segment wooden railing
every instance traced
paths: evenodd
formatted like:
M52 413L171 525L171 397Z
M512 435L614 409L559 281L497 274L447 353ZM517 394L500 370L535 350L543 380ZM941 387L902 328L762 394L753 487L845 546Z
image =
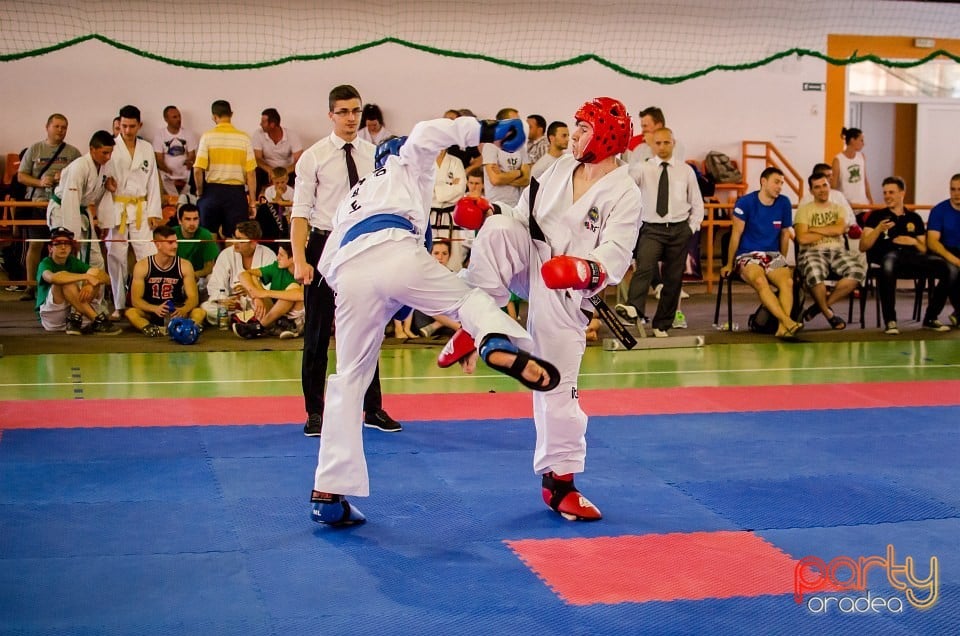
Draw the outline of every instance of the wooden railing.
M12 229L16 227L37 226L46 226L48 222L44 219L16 219L16 210L22 208L40 208L44 209L48 206L46 201L37 202L29 201L17 201L10 199L0 201L0 209L2 209L2 213L0 213L0 241L8 238L7 227L12 233ZM3 283L7 285L35 285L35 281L17 280L4 280Z
M0 207L3 211L0 215L0 229L8 227L31 226L46 226L48 222L44 219L17 219L15 210L21 208L47 208L47 201L41 201L37 202L31 201L18 201L10 199L0 201Z
M749 184L748 172L750 159L762 159L765 163L765 167L777 167L783 171L785 184L795 192L798 200L803 196L805 180L773 143L766 141L742 141L742 165L741 169L744 183ZM755 147L761 146L762 150Z
M715 256L716 230L719 229L732 227L732 213L734 202L726 203L705 203L705 213L704 220L701 226L701 237L705 237L704 262L701 262L702 277L707 286L707 292L712 293L714 284L720 280L719 272L715 270Z

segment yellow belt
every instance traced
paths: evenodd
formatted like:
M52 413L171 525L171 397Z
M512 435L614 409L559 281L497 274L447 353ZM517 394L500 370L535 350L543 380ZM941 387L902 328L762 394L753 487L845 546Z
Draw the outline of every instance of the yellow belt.
M122 205L121 217L119 227L119 232L121 235L125 233L128 222L127 210L129 205L136 204L135 219L135 225L137 230L141 229L142 221L143 205L146 200L145 196L120 196L114 195L114 201Z

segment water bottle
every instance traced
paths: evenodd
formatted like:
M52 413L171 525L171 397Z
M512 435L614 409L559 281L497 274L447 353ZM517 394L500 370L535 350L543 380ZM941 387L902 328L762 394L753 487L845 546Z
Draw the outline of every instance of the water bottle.
M220 289L221 297L218 301L217 319L218 329L225 331L229 329L229 317L226 305L227 299L225 289Z
M724 322L721 324L715 323L712 325L715 330L720 331L739 331L740 328L738 323L734 322L731 327L730 322Z
M167 310L167 312L163 320L164 328L167 332L169 329L169 324L173 316L173 313L176 309L173 299L168 299L163 303Z

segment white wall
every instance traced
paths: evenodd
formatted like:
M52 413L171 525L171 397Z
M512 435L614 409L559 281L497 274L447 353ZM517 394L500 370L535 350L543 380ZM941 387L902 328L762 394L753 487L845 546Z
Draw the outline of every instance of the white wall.
M280 110L284 125L298 131L308 144L329 132L327 93L335 84L350 83L358 87L366 102L376 102L383 108L388 128L402 134L418 120L441 116L447 108L469 107L481 117L492 117L502 106L516 106L523 114L540 113L547 119L571 120L576 109L585 99L606 94L623 100L633 114L650 105L660 106L691 158L702 159L708 150L720 150L738 159L741 139L774 141L802 174L823 158L822 141L824 93L801 91L802 82L824 82L825 64L812 58L782 60L762 68L739 72L717 72L673 86L631 79L592 62L552 71L522 71L485 62L438 56L391 44L328 61L296 62L259 70L217 71L187 69L148 60L95 41L43 56L0 64L0 83L7 88L0 119L0 153L15 151L44 137L44 122L51 112L63 112L71 121L67 140L84 150L91 133L100 128L108 129L119 107L129 102L140 107L144 116L144 136L149 139L162 124L161 109L170 103L180 106L187 127L199 133L211 126L209 106L214 99L228 99L233 107L235 125L246 130L256 129L262 109L272 106ZM757 184L758 175L750 175L751 187ZM22 87L16 95L10 87Z
M861 119L859 127L863 130L865 142L863 153L866 159L866 172L873 200L877 204L882 204L882 180L894 174L894 156L896 103L868 103L861 104Z
M917 114L917 145L924 150L916 155L916 191L917 201L932 204L939 203L949 197L950 183L951 176L960 172L960 147L957 143L957 131L960 127L960 104L919 104Z

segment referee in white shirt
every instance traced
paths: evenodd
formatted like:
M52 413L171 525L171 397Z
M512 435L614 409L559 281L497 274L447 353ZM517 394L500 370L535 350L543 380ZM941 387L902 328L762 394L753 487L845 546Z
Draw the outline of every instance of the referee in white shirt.
M356 137L362 110L361 96L353 86L341 85L332 89L329 95L329 116L335 126L332 133L314 144L303 153L297 164L291 219L291 246L294 259L296 279L304 283L304 299L305 315L302 367L302 386L307 417L303 433L308 436L320 436L321 432L329 346L333 326L335 303L333 292L315 269L331 231L333 215L338 205L347 195L360 176L373 171L375 146ZM364 425L389 432L401 431L401 426L383 410L378 367L364 397Z
M660 128L652 133L655 156L646 162L632 167L631 174L641 188L644 207L641 218L642 224L635 254L636 269L629 286L627 301L640 315L644 315L645 300L658 263L662 263L661 273L663 284L655 316L652 322L655 337L666 337L673 324L680 297L684 269L690 237L699 229L704 217L703 200L695 173L683 159L674 157L674 137L670 128Z

